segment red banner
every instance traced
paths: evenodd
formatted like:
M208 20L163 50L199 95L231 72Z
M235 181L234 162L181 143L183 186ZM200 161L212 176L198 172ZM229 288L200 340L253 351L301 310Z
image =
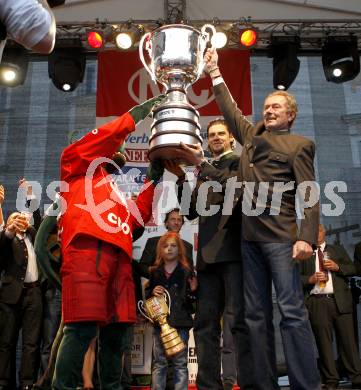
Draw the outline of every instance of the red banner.
M139 59L138 51L127 52L113 51L103 51L98 54L98 68L96 113L97 117L118 116L129 110L133 106L161 93L164 89L161 85L154 83ZM250 115L252 111L251 84L250 75L250 55L248 51L234 50L220 50L219 55L219 65L224 79L233 97L245 115ZM204 116L214 116L220 114L212 91L210 78L205 74L187 90L187 96L190 103Z

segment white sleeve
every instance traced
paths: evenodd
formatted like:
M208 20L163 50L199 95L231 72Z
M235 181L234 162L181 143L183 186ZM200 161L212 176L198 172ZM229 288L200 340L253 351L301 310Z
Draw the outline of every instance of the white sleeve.
M218 77L217 77L213 79L212 80L212 85L215 86L220 84L224 82L223 78L220 76Z
M51 16L48 11L36 0L0 0L0 19L6 26L8 37L9 37L29 49L41 41L48 32L50 28L52 20Z

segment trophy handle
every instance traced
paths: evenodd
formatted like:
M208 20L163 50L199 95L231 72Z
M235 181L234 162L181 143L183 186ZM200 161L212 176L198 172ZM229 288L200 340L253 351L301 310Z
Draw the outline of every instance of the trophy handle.
M148 316L146 314L144 310L144 306L143 301L138 301L138 308L141 314L151 322L154 323L154 321Z
M165 289L164 290L164 295L167 302L168 300L168 315L170 314L171 306L171 300L169 292Z
M216 30L214 26L211 24L205 24L201 29L201 34L207 38L207 42L210 42L212 48L211 38L216 34ZM207 31L206 33L206 29L210 29L212 31L212 35L210 38L210 35Z
M144 55L144 42L148 39L150 38L151 34L149 31L148 33L144 34L141 39L139 43L139 56L143 65L150 75L153 81L156 82L156 79L154 75L149 66L145 60ZM149 54L149 49L150 51L149 45L150 45L149 41L147 42L146 43L146 48L148 51L148 56Z
M201 64L198 69L198 72L197 79L199 79L204 70L204 63L203 58L206 48L211 48L212 44L211 39L216 33L216 30L214 26L210 24L205 24L201 29L202 39L203 37L203 42L202 42L204 46L201 48L201 52L203 53L202 57ZM210 36L209 32L206 32L206 29L210 29L212 31L212 35L210 38Z

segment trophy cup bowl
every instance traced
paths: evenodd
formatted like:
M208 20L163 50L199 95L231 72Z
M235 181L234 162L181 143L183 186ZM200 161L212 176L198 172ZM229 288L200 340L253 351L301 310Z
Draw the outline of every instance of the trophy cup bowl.
M148 158L152 161L157 158L175 160L180 163L189 164L184 158L184 151L179 147L180 142L192 146L203 142L200 134L199 113L187 100L186 92L187 88L198 80L202 73L204 65L203 58L204 52L211 37L205 30L209 29L215 34L214 26L207 24L202 27L201 31L193 27L180 24L172 24L163 26L144 35L139 43L139 55L144 66L151 76L154 82L159 82L165 86L167 99L153 110L153 120L149 145ZM144 57L144 45L150 59L149 66Z
M168 292L166 289L162 296L153 296L145 301L138 301L138 308L142 315L153 323L157 323L161 328L161 340L167 357L171 357L184 350L186 346L175 328L171 327L167 322L167 317L170 312L170 297Z

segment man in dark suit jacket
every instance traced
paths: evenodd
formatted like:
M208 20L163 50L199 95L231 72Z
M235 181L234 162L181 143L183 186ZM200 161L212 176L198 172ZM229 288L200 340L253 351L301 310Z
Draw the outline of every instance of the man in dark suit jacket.
M316 200L311 207L303 208L304 216L297 232L295 202L296 188L304 182L311 182L315 181L313 162L315 147L312 141L300 136L290 134L290 129L296 117L297 105L292 95L279 90L266 98L263 110L263 121L253 126L242 114L233 100L222 78L217 64L218 56L215 49L207 49L205 56L205 68L212 78L216 100L226 120L235 139L243 145L244 149L242 153L237 176L241 190L241 200L234 198L233 219L228 215L224 215L220 224L220 228L232 222L234 218L242 218L242 253L245 278L244 282L246 321L249 328L254 373L254 387L260 390L271 390L278 389L275 350L274 330L272 320L272 312L273 306L271 293L272 281L275 288L282 318L281 323L281 330L291 388L306 390L320 390L320 379L316 363L316 350L306 309L303 300L303 295L298 268L293 258L302 259L309 257L312 253L312 244L316 244L319 219L319 206ZM186 151L188 146L182 145ZM235 241L234 246L240 245Z
M2 254L0 266L1 279L0 298L0 390L7 390L12 382L11 375L11 359L16 347L19 330L22 328L22 354L19 380L21 389L30 389L37 377L39 344L39 339L42 320L42 297L40 283L40 277L33 246L36 230L25 221L21 213L15 212L9 216L5 229L0 232L0 250Z
M354 250L354 263L356 267L356 274L357 276L361 276L361 242L360 242L356 244Z
M325 244L325 228L320 224L318 239L318 249L310 259L301 263L301 277L304 289L306 305L309 312L310 320L318 348L319 356L319 368L328 390L336 389L339 381L333 350L333 331L335 331L340 359L352 382L353 388L361 389L361 365L354 335L354 328L352 315L353 311L352 297L347 277L355 275L357 269L342 246ZM320 263L324 258L323 269L320 270ZM326 251L329 256L326 260Z
M239 157L233 151L234 139L225 120L217 119L209 123L207 130L208 136L208 147L214 160L209 164L204 158L193 162L200 167L195 188L192 192L189 183L185 181L185 172L173 162L166 162L165 167L171 172L178 176L178 199L181 205L183 213L191 220L199 217L197 264L196 265L199 284L197 306L194 327L194 332L198 361L197 388L201 390L216 390L223 389L220 375L221 367L220 341L221 331L220 323L223 315L224 328L232 328L234 337L224 337L224 347L233 349L233 344L236 354L236 361L233 353L223 369L226 374L231 369L237 370L239 386L243 389L252 389L252 370L247 328L244 320L243 287L242 268L240 247L234 244L240 240L240 219L234 218L228 226L222 229L218 228L222 215L222 206L224 202L224 191L228 179L236 176L239 164ZM224 381L224 389L233 389L235 378L228 383Z
M161 236L149 237L146 243L139 263L136 263L136 271L142 276L149 279L149 269L154 263L156 259L156 250L158 242ZM164 221L164 225L168 231L173 231L179 233L184 223L184 216L180 214L180 208L174 208L166 213ZM192 269L193 269L193 247L188 241L182 240L186 250L186 256Z

